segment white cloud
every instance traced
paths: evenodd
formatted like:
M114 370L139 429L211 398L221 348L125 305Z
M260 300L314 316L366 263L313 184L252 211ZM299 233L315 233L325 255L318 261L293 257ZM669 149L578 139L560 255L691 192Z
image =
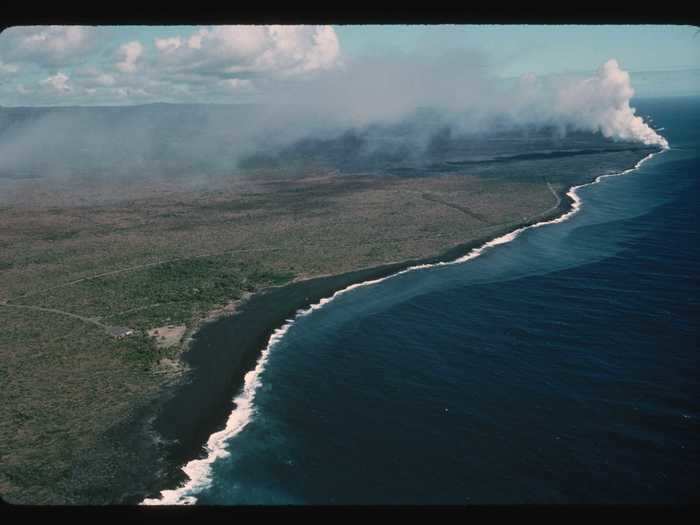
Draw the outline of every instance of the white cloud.
M180 34L159 35L155 27L149 37L116 42L106 30L104 43L112 42L112 49L103 49L103 54L95 47L93 35L100 28L51 26L14 29L2 33L0 40L0 75L14 72L32 58L30 72L37 66L41 81L16 78L29 88L33 84L42 103L51 103L51 96L60 96L60 103L86 96L92 100L125 99L133 95L142 100L147 96L154 100L202 102L216 101L227 102L258 96L266 86L275 84L286 78L304 79L321 70L333 70L340 61L340 48L335 30L329 26L222 26L194 27ZM12 86L13 93L20 93Z
M203 35L201 33L197 33L193 35L192 35L187 41L189 47L195 49L200 49Z
M172 37L174 38L155 39L155 43L157 50L167 52L172 51L178 48L182 45L182 39L179 37Z
M115 64L116 68L123 72L130 73L135 71L137 67L137 63L143 52L143 45L138 41L132 41L123 45L119 48L118 55L123 59Z
M224 81L232 88L235 89L248 89L252 87L252 82L247 79L241 79L236 78L232 79L228 79Z
M112 75L106 74L99 74L95 79L95 83L96 83L103 86L110 86L115 84L115 79Z
M50 76L45 79L40 81L41 85L48 87L58 92L63 93L69 92L73 89L68 84L69 77L65 74L59 71L56 75Z
M337 35L331 26L216 26L211 28L202 28L188 36L156 39L156 48L160 51L156 63L171 73L192 73L197 75L230 78L256 76L282 76L295 75L333 67L338 63L340 51Z
M0 59L0 74L7 74L14 73L18 71L18 66L14 64L9 64L3 63Z
M82 26L27 26L25 27L12 27L3 32L0 41L0 51L5 58L20 62L32 62L42 65L61 65L75 62L91 49L94 39L95 28Z
M118 87L112 91L116 93L121 97L128 98L139 97L143 97L149 95L145 90L141 88L123 87Z
M316 28L313 32L301 31L288 26L274 26L269 29L275 36L278 44L275 50L267 55L265 59L270 60L270 68L280 67L280 74L295 74L318 70L328 69L338 64L340 49L338 39L333 28L326 26Z
M118 81L118 74L114 74L106 72L95 66L91 65L73 69L71 72L71 78L74 84L88 88L95 88L115 85Z

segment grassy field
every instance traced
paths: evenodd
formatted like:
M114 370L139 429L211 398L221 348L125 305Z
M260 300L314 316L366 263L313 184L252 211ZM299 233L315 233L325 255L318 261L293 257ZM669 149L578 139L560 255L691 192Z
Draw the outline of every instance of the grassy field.
M564 189L608 172L630 167L647 152L617 151L582 156L449 166L437 172L418 167L399 177L395 171L342 171L322 160L299 167L257 166L236 174L152 180L147 177L113 180L77 176L65 178L0 178L0 340L0 492L8 501L24 503L105 503L113 495L95 492L96 478L109 485L110 463L128 461L126 445L107 437L132 414L158 396L164 384L178 380L184 372L176 363L185 343L166 348L159 347L146 331L166 326L185 325L189 335L207 317L249 293L295 280L432 255L504 227L552 211ZM111 337L106 328L115 326L133 328L134 334L121 338Z

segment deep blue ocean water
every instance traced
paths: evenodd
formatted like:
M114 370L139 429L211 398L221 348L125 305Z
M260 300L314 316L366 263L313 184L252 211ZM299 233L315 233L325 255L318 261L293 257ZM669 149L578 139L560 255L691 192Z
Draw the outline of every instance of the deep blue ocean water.
M687 502L696 499L700 467L700 381L698 359L699 280L698 205L700 194L700 98L637 101L638 114L651 115L673 148L643 164L640 170L579 190L584 208L569 221L526 231L511 243L500 245L467 263L411 272L345 294L315 312L300 318L270 353L255 400L256 413L246 428L228 442L229 457L214 462L212 485L195 495L201 504L356 503L421 503Z

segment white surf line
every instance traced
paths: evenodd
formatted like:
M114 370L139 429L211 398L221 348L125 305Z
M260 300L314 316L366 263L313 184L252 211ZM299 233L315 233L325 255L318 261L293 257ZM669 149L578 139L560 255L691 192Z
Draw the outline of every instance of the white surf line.
M554 219L522 227L487 242L481 246L472 250L465 255L452 261L415 265L385 277L350 285L306 308L298 310L293 318L287 319L284 325L276 329L271 335L254 368L245 375L243 388L241 392L234 400L236 407L229 416L224 429L211 435L205 447L206 457L188 462L182 470L190 479L176 489L161 491L161 498L147 498L142 501L141 505L159 505L194 504L197 500L195 493L211 485L212 465L217 459L230 456L225 444L244 429L252 419L255 412L254 401L257 389L261 384L260 377L266 366L271 349L281 340L297 319L323 307L338 297L357 288L373 285L415 270L458 264L466 262L477 257L492 247L510 242L519 236L525 230L566 221L578 212L583 205L577 193L577 189L599 183L604 178L623 175L638 169L641 165L660 152L652 153L642 159L632 168L616 173L599 176L592 182L572 187L567 193L573 202L571 210Z

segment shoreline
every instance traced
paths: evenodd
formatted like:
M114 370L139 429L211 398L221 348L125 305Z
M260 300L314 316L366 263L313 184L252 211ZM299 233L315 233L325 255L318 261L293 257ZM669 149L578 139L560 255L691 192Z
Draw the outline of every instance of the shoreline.
M153 430L163 440L159 445L165 467L150 480L138 500L135 494L125 504L140 503L148 499L159 499L162 491L172 492L189 480L182 467L206 456L205 446L212 435L221 431L236 406L237 396L244 384L248 387L248 375L255 370L263 351L269 349L271 338L301 311L353 285L383 279L411 268L465 261L473 251L505 242L527 228L565 220L580 208L580 200L576 195L576 189L598 182L604 177L621 175L637 169L640 164L664 150L645 155L633 167L608 175L602 175L589 182L558 192L559 204L544 212L521 222L496 228L490 234L456 246L434 256L371 267L342 274L295 280L288 284L264 289L247 298L237 301L233 315L222 312L217 316L209 315L197 322L180 354L180 362L189 370L184 379L169 387L164 399L159 400L151 418Z

